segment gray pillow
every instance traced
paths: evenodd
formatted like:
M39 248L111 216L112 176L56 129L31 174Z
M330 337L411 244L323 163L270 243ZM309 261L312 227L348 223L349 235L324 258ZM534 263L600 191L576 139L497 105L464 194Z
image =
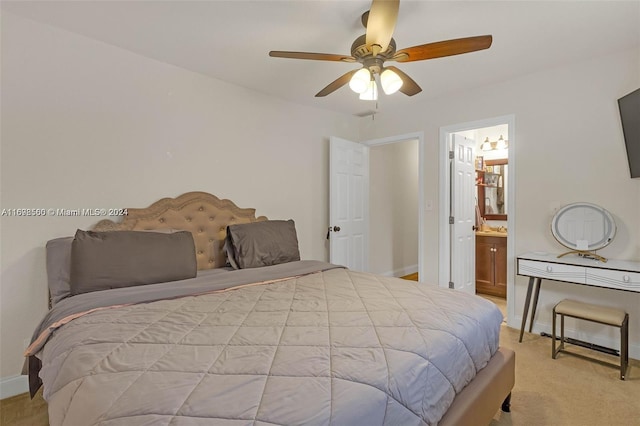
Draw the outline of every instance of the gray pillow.
M241 269L268 266L300 260L295 224L293 220L273 220L256 222L227 226L228 247L229 263L236 269Z
M187 231L168 233L129 231L121 231L99 232L78 230L72 243L70 281L71 295L108 289L142 285L192 278L197 275L197 266L193 236Z
M226 266L230 266L234 269L240 269L235 259L235 256L233 244L231 241L231 236L227 227L227 235L223 246L223 250L226 255L227 259Z
M51 304L52 308L57 303L70 295L70 274L71 252L73 237L63 237L50 240L46 245L46 268Z

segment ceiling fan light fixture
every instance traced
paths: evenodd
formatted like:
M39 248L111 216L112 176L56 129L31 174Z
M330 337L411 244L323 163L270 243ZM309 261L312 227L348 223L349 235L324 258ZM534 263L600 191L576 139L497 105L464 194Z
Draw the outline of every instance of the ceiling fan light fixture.
M376 82L372 79L370 79L368 86L366 90L360 94L359 99L362 100L367 100L374 101L378 99L378 91Z
M398 91L403 85L403 81L397 73L390 69L386 69L380 74L380 79L381 85L385 94L390 95Z
M361 94L365 92L369 89L371 79L371 75L370 71L366 68L362 68L355 73L352 77L349 83L349 87L355 92Z

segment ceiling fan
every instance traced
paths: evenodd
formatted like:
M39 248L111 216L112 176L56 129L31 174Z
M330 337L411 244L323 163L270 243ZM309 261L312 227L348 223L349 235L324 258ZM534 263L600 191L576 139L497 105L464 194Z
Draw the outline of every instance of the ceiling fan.
M438 58L477 51L489 48L492 43L492 35L487 35L455 39L425 44L403 49L397 51L395 41L392 37L396 22L399 8L399 0L373 0L370 10L363 14L361 20L367 32L355 40L351 48L351 55L282 51L269 51L270 57L345 62L358 62L362 64L362 68L350 71L333 81L315 95L317 97L324 97L348 83L353 91L360 94L360 99L377 100L377 90L376 75L379 75L379 81L386 95L399 91L408 96L412 96L422 91L419 85L410 77L395 66L385 66L385 61L408 62Z

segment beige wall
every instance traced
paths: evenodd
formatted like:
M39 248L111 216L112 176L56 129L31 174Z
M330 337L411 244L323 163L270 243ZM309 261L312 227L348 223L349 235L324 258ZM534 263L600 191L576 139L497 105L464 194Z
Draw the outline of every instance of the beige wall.
M371 272L392 276L401 276L418 272L418 140L412 140L370 147L370 212L370 250L369 263Z
M371 121L295 105L121 50L92 40L2 13L1 208L68 208L144 206L160 198L198 189L213 193L272 218L295 218L303 258L327 259L324 238L328 221L328 136L335 135L354 140L365 140L423 131L425 136L425 199L438 202L439 127L509 114L516 116L516 169L516 253L534 250L557 251L561 249L549 234L549 222L555 209L572 201L589 201L606 207L618 222L618 237L601 255L640 261L640 180L630 180L615 100L640 86L640 51L629 51L544 71L443 99L414 103L400 111L382 111ZM48 239L71 234L78 228L90 227L98 218L24 218L2 217L0 221L1 242L0 303L0 381L20 373L22 345L46 310L44 245ZM565 295L624 307L631 313L632 355L640 359L640 295L589 288L570 288L565 285L545 282L537 325L548 327L552 303ZM425 281L438 282L438 205L425 213ZM519 316L526 279L517 277L514 297ZM608 330L597 329L598 335L614 339Z
M1 208L88 208L143 207L163 197L179 195L188 191L203 190L234 201L241 207L256 207L257 213L275 219L293 218L297 225L301 254L304 259L326 259L325 234L328 221L328 136L333 135L358 140L358 118L292 104L127 52L121 49L11 15L2 13L2 59ZM46 311L47 295L44 245L49 238L72 235L77 228L88 228L100 218L86 217L47 217L41 218L2 217L0 315L1 326L0 375L3 379L21 373L23 344Z
M509 150L515 150L515 166L509 168L516 178L515 203L516 227L508 232L516 238L515 254L530 251L561 252L563 248L550 235L550 221L557 208L572 202L583 201L601 205L612 213L617 223L618 233L612 244L600 252L603 256L640 261L640 179L630 179L617 105L618 98L640 87L640 50L621 52L524 76L517 79L440 99L414 104L410 110L379 112L375 121L363 121L363 139L381 138L409 132L425 131L425 199L438 200L439 182L439 127L511 114L515 115L515 141L510 140ZM640 293L629 293L544 281L535 329L549 331L552 305L566 296L626 308L631 318L631 355L640 359ZM438 279L438 208L425 212L425 281L437 283ZM508 296L514 300L516 320L512 326L519 327L527 280L518 276L515 280L515 293ZM617 342L616 330L601 327L591 330L605 343Z

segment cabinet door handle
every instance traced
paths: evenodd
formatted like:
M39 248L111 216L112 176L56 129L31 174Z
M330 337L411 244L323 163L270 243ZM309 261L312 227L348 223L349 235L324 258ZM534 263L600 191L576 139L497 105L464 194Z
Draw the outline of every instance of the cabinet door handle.
M630 277L628 275L624 275L623 278L623 282L628 283L630 282Z
M552 272L553 270L554 269L550 266L547 266L546 268L547 272Z

